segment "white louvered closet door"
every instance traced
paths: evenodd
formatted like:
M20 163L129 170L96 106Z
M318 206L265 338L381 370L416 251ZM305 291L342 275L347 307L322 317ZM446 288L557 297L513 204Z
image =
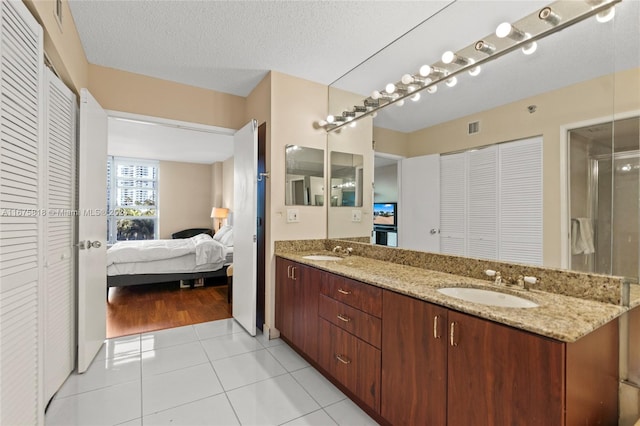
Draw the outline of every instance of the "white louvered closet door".
M440 196L440 252L445 254L465 256L466 252L466 192L466 157L464 152L458 154L444 155L440 157L440 183L441 187Z
M496 145L467 152L468 169L467 182L467 256L484 259L498 259L498 243L497 239L498 231L497 221L498 199L498 172L497 161L498 149Z
M74 368L75 362L75 318L74 243L75 239L73 234L75 217L71 215L75 207L75 163L76 146L75 130L76 106L75 95L48 68L45 72L45 116L46 200L47 214L44 227L45 239L45 287L44 364L44 398L47 402L62 385Z
M0 247L0 383L0 425L33 425L43 423L41 350L42 344L41 292L42 226L42 193L40 187L42 168L42 118L43 113L42 90L42 30L21 1L3 0L0 5Z
M499 243L500 250L499 259L503 261L542 265L543 224L542 217L543 200L542 163L542 136L523 140L501 144L499 148L499 198L500 202L499 217L500 228Z

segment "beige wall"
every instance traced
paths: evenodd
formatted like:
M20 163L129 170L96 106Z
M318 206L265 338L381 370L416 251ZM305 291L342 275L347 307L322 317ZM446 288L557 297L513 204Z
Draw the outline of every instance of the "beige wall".
M345 126L340 130L329 133L327 139L327 155L329 166L326 175L330 177L330 160L332 151L363 155L363 207L328 207L327 238L369 237L373 226L372 207L373 202L372 197L373 168L374 162L372 117L368 116L357 121L355 127ZM335 114L341 111L345 111L362 102L362 96L333 88L330 92L330 99L331 111ZM361 210L361 222L352 222L352 210ZM324 198L330 200L329 191Z
M599 119L609 122L613 117L612 113L640 110L640 68L618 73L614 76L607 76L571 86L431 127L409 134L408 157L440 153L452 152L495 143L515 140L538 135L543 135L543 163L544 167L543 184L544 195L543 202L543 261L545 266L559 267L561 256L561 220L565 220L561 213L561 188L564 184L561 180L561 126L588 120ZM481 130L479 134L467 135L467 123L480 120ZM537 105L537 112L530 114L527 109L527 105Z
M211 197L212 207L223 207L222 203L223 197L223 162L217 162L212 164L211 165Z
M237 96L123 71L91 64L89 68L90 91L103 108L111 110L217 126L234 129L239 129L244 124L245 106L245 98Z
M326 238L326 207L312 206L298 206L300 223L286 223L285 188L285 145L296 144L325 150L327 141L326 131L314 128L313 123L327 114L327 86L272 71L269 77L269 87L259 87L250 95L248 113L261 122L258 114L263 114L267 119L267 170L271 172L271 177L267 180L266 201L267 208L266 217L266 279L265 322L268 328L274 327L275 283L275 270L274 241L293 239Z
M67 1L62 1L62 27L59 26L54 13L55 1L47 0L24 0L24 3L44 29L44 49L52 64L62 80L77 94L81 88L89 86L89 66Z
M396 155L402 157L407 157L409 152L409 135L410 134L379 127L373 127L373 140L375 144L375 151L378 152Z
M171 238L171 234L184 229L201 227L212 228L213 224L210 214L212 205L211 196L211 165L164 161L160 161L159 174L159 203L160 207L159 216L160 229L159 230L160 238Z
M222 163L221 171L222 185L222 190L220 202L220 206L230 209L232 212L234 205L234 159L235 158L231 157Z

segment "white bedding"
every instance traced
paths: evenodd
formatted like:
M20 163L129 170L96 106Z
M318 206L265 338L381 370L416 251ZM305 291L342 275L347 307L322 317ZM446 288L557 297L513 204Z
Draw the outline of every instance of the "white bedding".
M185 273L208 271L214 271L222 268L227 263L223 260L215 263L208 263L200 265L196 265L195 256L191 253L182 256L166 259L142 262L128 262L111 264L107 268L107 276L125 275L148 274Z
M219 242L210 238L205 238L201 235L195 237L184 239L160 240L132 241L124 241L114 244L107 252L107 266L128 263L144 263L177 258L187 255L192 255L195 266L224 262L227 254L227 248Z

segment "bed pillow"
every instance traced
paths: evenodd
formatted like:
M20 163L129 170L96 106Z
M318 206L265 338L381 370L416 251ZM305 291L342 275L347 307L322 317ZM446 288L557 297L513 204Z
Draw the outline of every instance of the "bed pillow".
M202 233L194 236L190 239L195 243L197 243L201 241L212 240L212 238L210 235Z
M225 246L230 247L234 246L233 237L233 230L231 229L223 235L223 237L218 241Z
M220 242L220 241L224 236L226 234L232 230L232 226L230 225L224 225L214 234L213 239Z

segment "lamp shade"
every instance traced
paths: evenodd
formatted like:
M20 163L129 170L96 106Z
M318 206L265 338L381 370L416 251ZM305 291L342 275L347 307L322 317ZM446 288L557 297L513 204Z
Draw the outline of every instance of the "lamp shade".
M211 212L211 216L212 218L223 219L227 218L228 214L228 209L226 208L221 208L213 207Z

